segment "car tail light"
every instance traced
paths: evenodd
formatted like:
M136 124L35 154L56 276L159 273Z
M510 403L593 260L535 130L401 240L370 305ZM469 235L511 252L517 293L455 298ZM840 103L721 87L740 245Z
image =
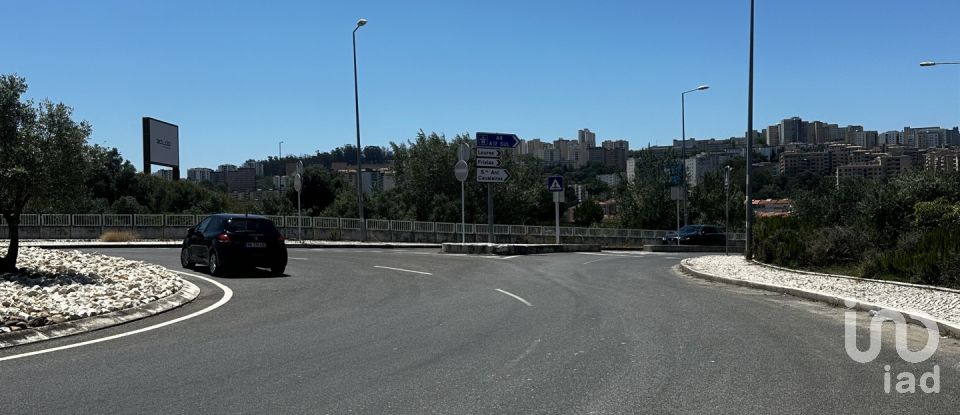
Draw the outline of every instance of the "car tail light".
M283 242L287 239L285 237L282 233L278 233L278 241Z
M221 233L217 236L217 240L221 243L226 244L232 243L231 242L230 236L225 233Z

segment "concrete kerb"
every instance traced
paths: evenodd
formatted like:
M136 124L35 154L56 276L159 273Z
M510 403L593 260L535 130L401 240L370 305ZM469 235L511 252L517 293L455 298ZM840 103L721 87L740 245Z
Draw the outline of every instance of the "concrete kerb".
M184 284L178 292L153 302L139 306L131 308L52 325L31 328L0 334L0 349L52 339L98 330L141 319L165 312L181 306L194 300L200 294L200 290L195 284L183 279Z
M444 243L442 246L442 253L461 254L500 255L525 255L570 252L601 252L601 246L590 244L513 244L479 243Z
M925 318L936 323L941 333L960 339L960 324L937 319L914 312L899 309L865 302L855 299L831 295L819 292L805 290L773 284L762 283L726 277L695 271L688 265L689 259L685 259L674 269L678 272L706 280L791 295L797 297L830 304L846 309L848 303L854 303L853 309L866 312L884 309L900 313L905 316L906 320L918 325L923 325L918 318Z
M754 259L750 261L757 265L781 271L799 273L809 275L831 277L859 281L866 281L915 288L927 289L932 290L948 292L956 294L960 294L960 290L952 289L941 287L915 284L902 282L855 277L844 275L836 274L820 273L811 271L799 270L764 263Z
M645 251L662 253L688 253L692 252L697 253L723 253L728 250L732 253L742 253L744 249L744 245L731 245L728 247L721 245L711 245L707 246L701 245L681 245L661 244L659 245L644 245L643 248Z
M178 241L147 241L125 242L98 242L94 241L86 242L81 241L75 242L21 242L21 247L32 247L46 249L88 249L129 248L179 248L183 242ZM306 249L329 248L341 249L348 248L394 249L441 248L441 244L431 243L378 243L306 241L286 241L287 248L302 248Z

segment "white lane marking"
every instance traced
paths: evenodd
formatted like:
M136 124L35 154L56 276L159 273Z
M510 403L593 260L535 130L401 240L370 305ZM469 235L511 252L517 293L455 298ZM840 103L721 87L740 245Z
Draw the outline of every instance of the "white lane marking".
M289 259L298 260L309 260L308 258L294 257L289 257Z
M586 252L577 252L577 254L584 255L604 256L621 257L636 257L636 255L628 255L610 254L606 253Z
M541 341L541 339L535 339L531 344L523 353L516 358L511 361L507 364L507 367L511 367L515 365L530 354L533 350Z
M381 266L374 266L374 268L378 268L391 270L398 271L413 273L427 275L433 275L432 273L426 272L417 271L404 269L396 268Z
M213 284L222 290L224 294L220 300L208 307L190 314L171 320L135 330L110 336L77 343L10 356L0 357L0 361L10 360L64 350L107 341L145 332L160 328L193 318L212 311L226 303L232 298L233 292L230 288L212 279L198 275L177 271L172 271L177 273L202 279Z
M522 255L514 255L512 256L503 257L500 259L506 260L519 257Z
M592 260L584 263L581 265L586 265L591 264L596 262L606 260L610 258L600 258L598 259Z
M496 289L494 290L504 294L505 294L514 298L528 306L532 306L533 305L524 299L514 294L504 290L500 289Z

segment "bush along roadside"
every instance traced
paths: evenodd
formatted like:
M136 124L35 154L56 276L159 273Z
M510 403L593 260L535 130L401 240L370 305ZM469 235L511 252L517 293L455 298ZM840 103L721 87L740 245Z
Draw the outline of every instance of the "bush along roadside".
M856 181L856 188L825 189L815 194L800 195L794 215L787 217L759 218L754 228L754 259L781 266L871 278L956 288L960 287L960 175L933 176L926 173L914 173L881 181Z

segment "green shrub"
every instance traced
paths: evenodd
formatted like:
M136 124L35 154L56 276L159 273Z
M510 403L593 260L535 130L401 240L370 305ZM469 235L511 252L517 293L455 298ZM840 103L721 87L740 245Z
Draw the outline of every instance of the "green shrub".
M863 257L864 253L869 246L863 233L851 228L838 226L821 228L814 230L805 237L805 255L804 259L808 265L820 267L827 266L844 265L859 262Z
M942 227L925 230L915 230L901 236L895 248L875 253L867 257L861 265L861 273L863 277L896 280L914 283L954 287L960 287L960 237L957 236L960 228Z

